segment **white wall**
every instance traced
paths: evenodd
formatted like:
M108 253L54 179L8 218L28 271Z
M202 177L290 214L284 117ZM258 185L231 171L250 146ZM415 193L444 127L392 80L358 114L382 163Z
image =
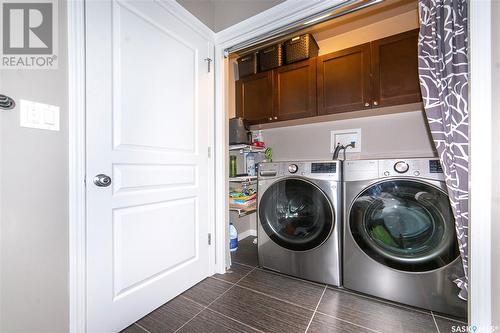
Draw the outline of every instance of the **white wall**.
M214 7L214 13L215 11L214 20L213 31L218 32L223 30L242 21L279 4L285 0L212 0Z
M354 119L349 119L279 128L266 129L262 130L265 144L273 149L273 160L282 161L324 159L328 160L332 158L330 151L330 131L335 130L360 128L362 132L362 153L347 153L347 159L372 158L408 157L430 157L435 156L434 147L429 137L423 113L418 108L413 112L409 112Z
M10 95L19 103L20 98L61 106L61 131L54 132L19 127L19 108L9 111L0 111L0 159L1 163L0 178L0 238L0 332L64 332L68 330L68 296L68 161L67 96L66 1L59 1L59 70L0 70L1 81L0 93Z
M500 236L500 153L499 149L500 145L500 113L497 106L500 105L500 22L498 18L500 15L500 2L496 1L492 1L492 54L493 62L492 66L493 90L492 88L493 101L492 105L497 108L496 112L493 112L492 130L493 140L493 144L492 159L493 163L492 168L493 172L492 177L492 228L491 232L492 258L491 266L492 275L491 279L492 283L492 325L500 328L500 259L500 243L498 240Z
M284 1L285 0L175 0L181 5L189 11L213 31L218 32L223 30L272 7Z

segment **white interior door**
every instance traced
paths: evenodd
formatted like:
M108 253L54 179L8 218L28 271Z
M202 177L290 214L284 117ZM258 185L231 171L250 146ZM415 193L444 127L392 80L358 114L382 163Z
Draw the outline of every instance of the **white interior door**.
M134 1L86 1L87 206L87 331L92 332L112 332L120 330L208 276L209 266L208 225L209 221L209 162L208 151L212 122L210 115L213 105L213 76L208 71L204 59L210 56L214 47L209 40L196 33L172 14L161 1L146 0ZM110 186L99 187L94 182L94 175L107 174L112 180Z

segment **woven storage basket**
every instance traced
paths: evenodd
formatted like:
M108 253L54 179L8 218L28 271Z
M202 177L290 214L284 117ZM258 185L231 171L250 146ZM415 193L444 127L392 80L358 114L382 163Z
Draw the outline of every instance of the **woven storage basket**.
M287 64L314 57L318 55L319 48L317 43L314 38L311 34L304 34L306 35L297 36L284 42L285 52L285 60Z
M262 49L258 51L259 65L259 72L263 72L283 65L283 44L277 44Z
M256 52L254 52L245 55L237 59L239 78L244 77L253 74L257 73L257 56Z

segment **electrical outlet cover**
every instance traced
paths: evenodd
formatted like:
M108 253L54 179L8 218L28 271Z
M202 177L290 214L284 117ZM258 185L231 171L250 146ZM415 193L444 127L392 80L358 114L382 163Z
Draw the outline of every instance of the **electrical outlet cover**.
M337 130L331 131L331 137L330 152L333 153L338 143L345 146L351 143L351 142L355 142L355 148L350 147L346 149L346 153L350 153L361 152L361 129L360 128L356 129Z

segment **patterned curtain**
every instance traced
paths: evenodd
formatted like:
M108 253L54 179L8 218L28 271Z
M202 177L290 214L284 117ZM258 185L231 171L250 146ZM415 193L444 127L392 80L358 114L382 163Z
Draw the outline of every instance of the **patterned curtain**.
M459 297L466 300L468 292L468 250L467 246L468 230L468 144L469 140L468 131L468 51L467 0L419 0L420 28L418 58L420 83L424 106L430 129L444 172L452 209L455 217L457 238L464 269L464 276L458 278L454 281L460 289Z

